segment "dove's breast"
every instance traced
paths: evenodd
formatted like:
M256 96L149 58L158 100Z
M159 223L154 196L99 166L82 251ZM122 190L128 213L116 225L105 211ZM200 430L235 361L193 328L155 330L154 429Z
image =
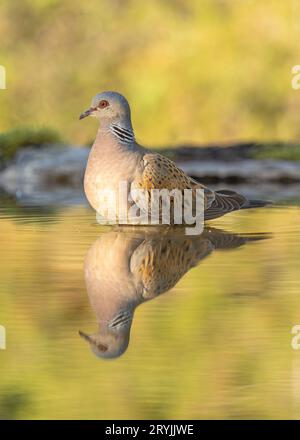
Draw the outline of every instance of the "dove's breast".
M131 184L137 176L141 173L140 166L142 155L139 151L127 151L112 145L109 149L107 145L102 146L98 144L94 144L89 157L84 178L84 187L85 193L90 204L96 211L102 215L110 209L114 208L119 196L120 190L128 195Z

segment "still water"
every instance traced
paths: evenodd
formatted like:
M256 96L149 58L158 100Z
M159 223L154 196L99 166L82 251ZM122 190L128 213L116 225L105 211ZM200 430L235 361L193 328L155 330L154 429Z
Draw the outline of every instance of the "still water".
M294 203L273 206L257 210L237 212L212 222L200 237L186 237L178 230L99 227L92 211L84 206L43 208L18 206L10 200L2 200L0 211L0 239L1 247L0 288L1 299L0 324L6 331L6 349L0 350L0 418L51 419L111 419L292 418L300 419L300 351L292 348L292 327L300 323L300 208Z

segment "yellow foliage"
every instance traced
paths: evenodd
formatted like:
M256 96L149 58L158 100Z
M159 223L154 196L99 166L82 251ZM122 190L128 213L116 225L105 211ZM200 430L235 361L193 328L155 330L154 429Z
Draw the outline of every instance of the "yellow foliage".
M296 0L283 1L271 0L264 2L257 0L156 0L149 2L134 0L92 0L85 2L78 0L39 0L18 2L9 0L2 0L0 18L1 62L7 69L7 89L0 91L0 132L20 125L49 126L62 132L65 139L73 143L86 143L93 139L96 131L95 121L79 122L78 115L88 106L94 93L105 90L116 90L126 95L132 105L133 119L138 139L147 145L167 145L185 142L198 143L239 139L282 140L299 138L300 92L291 88L291 68L300 62L298 49L300 10Z

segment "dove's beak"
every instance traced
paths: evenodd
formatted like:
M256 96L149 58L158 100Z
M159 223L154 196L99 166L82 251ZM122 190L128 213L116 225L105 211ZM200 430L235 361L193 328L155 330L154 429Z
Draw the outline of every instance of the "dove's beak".
M78 332L80 336L84 339L89 342L92 342L91 337L85 333L79 330L79 332Z
M104 352L108 350L108 346L100 343L97 343L97 340L95 339L95 335L88 335L85 333L79 330L79 334L81 337L92 345L95 345L100 351Z
M79 118L80 120L92 114L96 109L93 107L90 108L81 114Z

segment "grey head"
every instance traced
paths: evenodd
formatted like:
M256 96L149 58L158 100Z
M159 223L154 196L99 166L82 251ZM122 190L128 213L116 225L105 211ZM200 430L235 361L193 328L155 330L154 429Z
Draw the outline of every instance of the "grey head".
M125 97L119 93L112 91L106 91L95 95L92 100L90 108L81 114L79 119L82 119L88 116L92 116L97 118L100 122L102 126L109 126L114 123L122 126L125 128L131 129L131 118L130 107Z
M100 324L98 332L91 335L88 335L81 331L79 331L79 335L90 344L91 349L97 357L109 359L116 358L122 355L126 350L128 346L130 338L130 332L133 316L133 310L127 309L119 311L113 319L104 323Z

